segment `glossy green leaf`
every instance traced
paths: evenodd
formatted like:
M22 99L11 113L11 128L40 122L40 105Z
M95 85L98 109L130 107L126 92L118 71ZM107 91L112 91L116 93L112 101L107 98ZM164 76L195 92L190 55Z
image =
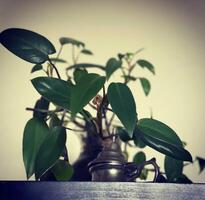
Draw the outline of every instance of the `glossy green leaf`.
M133 162L137 164L140 164L146 161L146 156L144 152L140 151L141 152L136 153L133 159Z
M44 67L40 64L36 64L36 66L35 64L31 71L31 73L42 70L43 68Z
M37 179L38 179L50 168L55 164L64 150L65 146L66 138L66 132L65 128L56 126L56 127L53 128L44 140L39 150L36 158L35 167L35 174Z
M67 63L67 61L63 59L57 58L50 58L50 62L51 61L55 63Z
M73 73L73 78L74 76L75 83L79 82L80 79L84 76L88 74L87 70L85 69L76 68Z
M145 60L138 60L137 62L142 68L146 68L151 72L154 74L155 74L155 70L153 65L149 62Z
M71 96L71 107L72 117L74 117L78 112L82 111L83 107L88 104L93 97L98 93L103 86L105 82L105 77L101 76L100 76L97 74L91 73L84 76L79 80L73 90Z
M164 167L166 175L167 178L169 182L175 181L173 180L181 176L182 175L183 167L183 161L179 160L177 160L168 156L165 156Z
M93 55L92 51L91 51L87 49L84 49L80 52L86 55Z
M164 154L173 158L180 160L187 161L191 161L192 163L192 157L190 153L186 150L183 147L182 143L180 139L174 131L169 127L163 123L159 121L152 119L145 118L138 121L138 127L140 131L143 142L147 145Z
M84 63L80 63L78 64L72 65L65 69L68 70L80 68L82 69L85 68L95 68L100 69L104 71L105 69L105 67L101 65L96 64Z
M132 94L132 93L127 85L120 83L111 83L108 88L108 94L107 92L109 102L111 106L113 111L117 116L125 128L131 139L133 135L133 131L136 125L137 118L136 115L136 107L134 98Z
M143 141L141 137L141 135L140 130L136 127L134 130L133 136L133 140L135 145L140 148L142 148L146 147L146 145Z
M120 139L124 142L127 142L131 140L131 139L129 135L125 129L121 127L117 127L117 134L118 134Z
M144 92L146 96L149 94L151 87L151 85L148 79L144 78L139 78L141 84Z
M73 86L69 83L63 80L60 80L56 78L48 77L38 77L31 80L32 83L35 88L43 97L57 105L67 109L70 109L70 101L71 91Z
M70 44L80 47L84 47L85 45L83 42L76 40L72 38L65 37L61 37L59 40L61 45Z
M107 61L105 69L106 71L106 75L107 81L113 73L118 69L121 67L122 63L122 61L120 60L118 60L114 58L111 58Z
M28 30L16 28L9 28L11 29L7 29L0 33L0 41L2 45L14 54L22 59L23 59L29 62L37 64L40 64L48 60L48 55L55 53L56 51L53 45L48 39L41 35L37 33Z
M51 170L55 177L57 181L67 181L72 177L74 170L73 172L73 167L66 161L62 160L58 160L56 164L53 166Z
M41 120L47 119L45 118L49 115L48 114L47 112L41 112L38 110L48 110L50 102L45 99L45 98L41 96L42 97L38 100L36 102L34 107L35 111L33 111L33 117L35 117Z
M35 171L35 163L36 157L40 147L48 133L49 130L47 125L44 120L40 120L36 118L31 118L27 123L24 130L23 139L23 158L24 164L26 171L27 177L28 179L32 176Z
M200 173L204 170L205 166L205 159L200 157L196 157L196 161L197 159L199 166L200 170L199 174Z

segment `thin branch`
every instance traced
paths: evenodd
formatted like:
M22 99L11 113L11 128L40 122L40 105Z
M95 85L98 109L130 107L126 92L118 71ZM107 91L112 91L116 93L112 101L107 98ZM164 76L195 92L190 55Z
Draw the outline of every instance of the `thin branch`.
M62 112L63 110L64 109L56 110L47 110L43 109L31 108L27 107L26 110L29 111L35 111L45 113L49 113L58 112Z
M54 69L59 79L61 79L60 75L56 67L48 57L48 60L51 65Z

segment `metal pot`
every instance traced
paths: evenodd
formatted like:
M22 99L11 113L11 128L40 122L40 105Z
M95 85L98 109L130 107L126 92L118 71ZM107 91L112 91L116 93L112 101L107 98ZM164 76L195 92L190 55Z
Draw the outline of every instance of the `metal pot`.
M92 177L92 181L115 182L122 182L135 181L136 178L140 176L141 172L145 165L151 164L154 166L155 170L155 174L153 182L154 180L155 182L159 173L159 169L156 163L154 158L139 165L137 165L133 163L126 162L125 158L121 150L120 145L116 142L112 142L110 146L109 147L105 147L99 154L97 158L88 164L89 172L90 172Z

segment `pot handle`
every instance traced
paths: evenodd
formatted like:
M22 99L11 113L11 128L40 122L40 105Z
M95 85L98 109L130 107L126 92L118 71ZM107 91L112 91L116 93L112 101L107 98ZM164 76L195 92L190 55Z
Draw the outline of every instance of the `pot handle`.
M154 176L153 182L156 182L157 180L157 178L160 173L159 168L156 162L156 159L154 158L151 159L142 163L138 165L132 162L129 163L129 162L125 164L125 170L127 177L128 181L134 181L134 179L138 178L140 175L143 169L146 165L150 165L150 164L154 166L155 175Z

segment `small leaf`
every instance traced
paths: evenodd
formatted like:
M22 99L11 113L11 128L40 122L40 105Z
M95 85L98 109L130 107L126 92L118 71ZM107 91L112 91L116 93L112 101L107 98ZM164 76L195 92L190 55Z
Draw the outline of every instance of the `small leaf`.
M179 160L188 161L192 162L192 157L190 153L186 150L183 147L182 143L180 139L174 131L169 127L163 123L157 120L145 118L138 121L138 127L140 131L140 135L144 143L149 146L162 153L171 157Z
M137 62L142 68L146 68L151 72L154 74L155 74L155 70L153 65L149 62L145 60L138 60Z
M37 33L28 30L16 28L9 28L11 29L7 29L0 33L0 41L2 45L14 54L22 59L32 63L39 64L44 63L47 59L48 61L48 55L55 53L56 51L53 45L48 39L41 35Z
M120 60L118 60L114 58L110 58L107 62L106 67L105 66L107 81L113 73L119 68L121 67L122 63L122 61Z
M131 140L131 137L130 139L129 135L124 128L120 127L117 127L117 134L118 134L120 139L124 142L127 142Z
M35 64L31 71L31 73L42 70L43 68L44 67L40 64L36 64L36 66Z
M51 129L57 126L61 126L61 121L55 113L54 112L51 116L51 118L49 122L49 128Z
M141 84L144 92L146 96L149 94L151 87L151 85L148 79L144 78L139 78Z
M35 88L43 97L57 105L67 109L70 109L70 101L71 91L73 86L69 83L65 81L50 77L38 77L31 80L32 83Z
M169 182L173 182L174 180L175 179L181 176L182 176L183 166L183 161L179 160L177 160L168 156L165 156L164 167L167 178Z
M146 169L144 168L141 172L140 176L138 177L142 180L146 180L148 176L148 169Z
M82 77L73 89L71 96L71 107L72 117L74 117L78 112L82 111L83 107L88 104L93 97L96 96L96 95L103 86L105 82L105 77L101 76L97 75L99 74L90 73Z
M81 54L82 53L86 55L93 55L93 54L90 50L86 49L82 49L84 50L81 50Z
M50 168L54 165L62 153L65 147L66 137L66 132L65 128L56 126L56 127L53 128L44 140L39 150L36 158L35 169L35 174L37 179L38 179Z
M75 83L79 82L79 81L83 76L88 74L87 70L85 69L76 68L73 73L73 78L74 76Z
M84 63L80 63L78 64L72 65L65 69L67 70L81 68L95 68L100 69L104 71L105 69L105 67L101 65L96 64Z
M67 181L72 177L74 170L73 172L73 167L66 161L62 160L58 160L56 164L53 166L51 170L55 177L57 181Z
M82 42L71 38L65 37L63 37L59 39L61 45L70 44L80 47L84 47L86 45Z
M133 159L133 162L137 164L140 164L146 161L146 156L144 152L141 151L136 154L135 155Z
M133 131L136 125L137 118L136 115L136 107L135 103L134 98L128 86L124 84L120 83L111 83L108 88L108 93L107 93L109 101L113 111L117 116L121 122L124 126L130 137L131 139L133 135Z
M58 63L67 63L67 61L63 59L57 58L50 58L50 61Z
M49 103L51 102L47 101L44 97L41 97L36 103L34 109L35 109L37 110L33 112L33 117L35 117L41 120L44 120L47 116L48 113L47 112L43 112L37 111L38 109L47 110L48 110L49 106Z
M204 170L205 166L205 159L200 157L196 157L196 161L197 159L199 166L200 170L199 174L200 173Z
M28 179L32 176L35 171L35 162L37 154L42 143L47 135L49 130L47 125L44 120L40 120L36 118L31 118L27 123L24 130L23 139L23 155L24 165L26 170L27 178Z

